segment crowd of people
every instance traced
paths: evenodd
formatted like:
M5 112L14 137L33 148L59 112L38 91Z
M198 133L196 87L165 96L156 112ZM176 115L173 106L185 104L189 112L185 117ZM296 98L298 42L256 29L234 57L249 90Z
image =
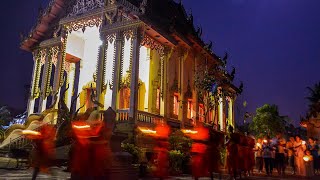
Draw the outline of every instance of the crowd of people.
M287 167L290 167L291 173L299 176L303 176L310 177L316 174L320 174L320 156L319 142L315 139L311 137L306 141L302 140L299 135L290 137L287 141L280 132L274 138L266 137L263 139L261 138L257 139L255 149L256 167L260 174L264 167L266 175L272 175L274 169L281 176L285 175L285 171Z

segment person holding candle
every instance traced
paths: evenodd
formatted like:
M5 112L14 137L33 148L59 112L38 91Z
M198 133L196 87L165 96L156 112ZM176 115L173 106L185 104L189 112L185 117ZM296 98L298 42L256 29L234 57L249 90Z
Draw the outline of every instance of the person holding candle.
M262 144L263 156L263 160L265 164L266 173L268 176L272 174L272 162L271 164L272 156L272 150L273 150L272 146L270 142L270 138L268 136L264 141L263 146Z
M287 152L288 156L288 161L289 165L292 169L292 174L295 174L295 162L294 147L295 139L292 135L289 139L289 140L286 145Z
M299 135L297 135L296 138L296 140L294 144L295 155L296 169L296 174L300 176L305 176L305 166L303 158L304 154L304 152L306 149L306 142L301 139Z
M261 138L260 137L257 141L257 142L254 149L256 158L256 168L257 168L259 173L261 173L263 168L263 159L262 152L263 154L262 148L263 142Z
M305 175L306 177L310 177L314 176L314 161L313 156L310 150L306 150L305 153L306 153L304 157L303 158L305 165L305 172L306 170Z

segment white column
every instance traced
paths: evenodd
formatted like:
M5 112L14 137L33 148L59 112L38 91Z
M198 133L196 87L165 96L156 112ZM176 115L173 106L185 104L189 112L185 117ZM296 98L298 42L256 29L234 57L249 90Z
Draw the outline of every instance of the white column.
M34 110L35 100L33 96L33 94L34 88L38 88L33 86L35 86L35 84L36 78L39 72L40 63L40 59L38 58L37 57L37 52L34 52L33 57L34 64L33 68L33 72L31 81L30 86L30 92L28 101L27 110L27 116L28 116L34 113Z
M114 60L113 79L113 85L112 104L112 109L116 111L118 107L118 95L119 91L120 75L120 65L122 58L123 39L123 34L122 32L118 32L116 33L115 50Z
M101 94L103 90L103 86L105 85L104 79L105 79L104 75L105 67L106 62L105 62L107 57L106 56L106 51L108 47L108 42L105 42L105 40L103 40L103 44L99 47L99 53L97 65L97 81L96 85L97 95L96 99L102 104L104 104L105 103L101 101Z
M53 92L56 93L57 93L57 98L56 103L54 107L56 109L58 108L58 104L60 96L59 93L60 95L60 86L61 76L61 72L63 71L62 67L63 61L63 53L61 52L62 50L62 48L59 48L59 50L57 62L55 70L53 89ZM54 99L56 97L53 97L53 101Z
M223 106L224 106L223 98L220 97L219 100L219 118L220 130L223 131L225 130L225 126L224 128L225 124L223 116L224 112L223 108L224 110Z
M132 46L132 67L131 71L130 90L130 105L129 118L130 118L136 121L136 115L138 107L138 91L139 71L139 67L140 47L140 43L141 39L139 29L135 29L134 31L133 29Z
M43 112L46 108L46 100L47 102L46 93L47 77L48 68L49 64L49 57L48 55L49 51L47 48L46 52L46 56L45 60L44 69L42 74L41 89L39 104L39 106L38 113L39 113Z

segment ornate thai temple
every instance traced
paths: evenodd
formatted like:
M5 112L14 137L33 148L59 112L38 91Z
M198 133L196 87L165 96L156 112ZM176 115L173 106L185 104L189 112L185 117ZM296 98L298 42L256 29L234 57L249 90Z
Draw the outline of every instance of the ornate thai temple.
M164 121L175 127L191 126L200 121L211 125L218 130L225 131L228 125L235 126L234 109L235 100L241 89L233 85L234 72L229 74L226 70L226 58L221 58L211 50L212 44L204 42L201 37L202 29L194 26L192 14L187 14L182 4L173 0L51 0L47 8L41 11L37 22L29 34L21 43L21 48L33 54L34 65L31 85L31 95L28 102L27 111L29 117L46 112L58 112L58 101L64 101L70 110L78 110L81 114L94 107L104 111L110 107L116 112L118 122L143 123L152 124L158 121ZM209 75L214 76L215 81L212 92L203 93L203 89L198 89L196 83L204 83L207 72L214 72ZM42 120L58 118L55 113L49 117L45 116ZM212 108L208 108L210 101L216 102ZM208 99L208 95L213 93L218 95ZM32 123L23 128L31 128Z

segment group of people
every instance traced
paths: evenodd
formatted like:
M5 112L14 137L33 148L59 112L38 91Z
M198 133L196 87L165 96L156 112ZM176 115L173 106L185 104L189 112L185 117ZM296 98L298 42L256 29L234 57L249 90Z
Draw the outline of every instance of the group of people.
M300 176L305 176L309 177L320 173L320 165L319 167L320 159L319 145L316 139L310 137L307 142L301 139L300 135L290 137L288 141L287 141L280 132L274 138L266 137L264 139L258 138L255 147L256 167L261 174L264 165L266 175L272 175L273 170L276 169L278 174L283 176L285 173L286 167L290 166L292 170L292 174Z
M71 172L71 179L79 180L84 179L107 179L107 171L109 167L111 159L111 151L108 142L111 136L111 127L107 127L107 124L100 119L95 119L93 120L80 120L72 122L72 129L70 133L74 142L69 153L70 158L68 170ZM55 150L56 130L53 125L45 124L37 131L23 131L27 139L32 139L34 147L32 153L32 165L34 168L32 179L36 179L40 171L41 172L47 172L51 171L52 176L51 167L56 165L56 154Z

